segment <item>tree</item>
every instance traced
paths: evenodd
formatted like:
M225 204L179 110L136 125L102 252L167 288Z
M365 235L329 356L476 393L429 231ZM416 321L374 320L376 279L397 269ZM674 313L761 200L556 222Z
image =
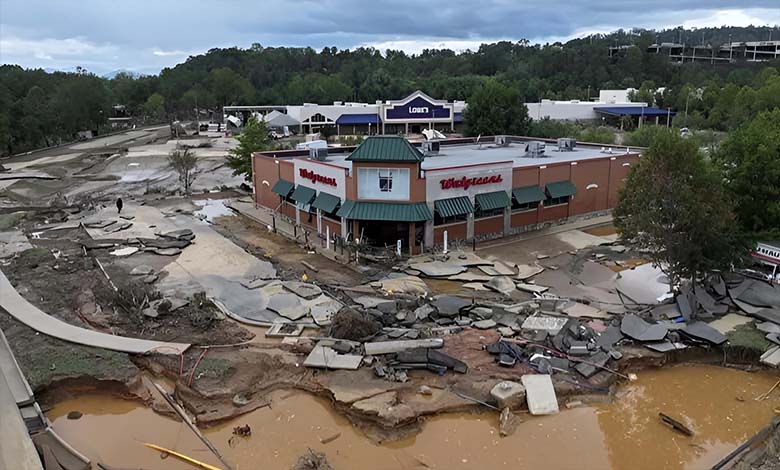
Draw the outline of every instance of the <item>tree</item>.
M154 93L148 97L144 106L144 110L147 116L151 118L154 121L160 121L164 119L165 113L165 100L163 96L158 93Z
M467 135L525 135L529 132L530 122L527 109L516 90L505 85L495 80L489 80L471 96L463 115Z
M732 204L724 189L719 174L698 150L696 144L679 136L676 132L669 130L658 134L637 165L632 167L625 185L620 191L618 204L614 211L614 223L622 237L633 240L639 248L648 250L648 257L668 276L672 289L684 278L694 278L716 269L729 269L746 251L732 212Z
M239 143L236 148L229 150L229 155L227 158L227 164L233 171L233 176L243 174L246 180L250 182L252 175L252 154L255 152L269 149L271 140L264 121L260 122L253 118L249 118L237 139Z
M177 172L180 184L186 196L190 194L191 186L196 177L197 159L192 151L188 148L177 147L169 153L168 158L169 166Z
M780 236L780 109L776 109L758 114L755 118L732 133L723 141L716 155L716 161L720 164L727 187L736 200L735 212L738 221L745 231L764 236Z

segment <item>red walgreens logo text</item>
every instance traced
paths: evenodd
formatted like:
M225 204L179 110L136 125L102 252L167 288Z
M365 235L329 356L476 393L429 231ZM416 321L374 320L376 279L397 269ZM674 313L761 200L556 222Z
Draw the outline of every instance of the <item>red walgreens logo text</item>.
M333 186L337 186L336 179L331 177L327 177L317 174L312 171L301 168L299 171L300 176L305 179L312 181L314 183L320 183Z
M463 177L459 179L453 178L443 179L439 181L442 189L462 188L466 190L471 186L501 183L503 180L502 175L497 175L480 177L473 177L471 178Z

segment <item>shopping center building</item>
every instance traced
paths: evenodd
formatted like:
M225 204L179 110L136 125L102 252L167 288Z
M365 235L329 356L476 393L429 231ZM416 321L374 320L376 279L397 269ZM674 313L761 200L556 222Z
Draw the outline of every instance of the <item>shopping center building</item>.
M587 215L602 213L614 207L621 187L630 169L641 158L639 149L583 144L570 139L545 141L506 136L429 141L414 144L399 136L373 136L357 146L304 151L298 150L258 152L253 156L253 176L256 204L267 208L322 236L336 236L377 246L395 246L399 240L405 252L415 254L433 246L441 246L446 236L449 242L496 238Z
M305 103L301 105L257 106L224 106L223 111L225 116L236 115L245 123L249 116L259 114L264 116L284 114L284 126L297 133L311 133L320 131L326 127L333 128L338 135L408 134L419 133L423 129L435 129L445 132L457 131L462 123L462 113L466 106L465 101L455 101L437 100L420 91L416 91L407 97L397 100L378 101L374 103L338 102L331 104ZM269 127L274 127L272 119Z

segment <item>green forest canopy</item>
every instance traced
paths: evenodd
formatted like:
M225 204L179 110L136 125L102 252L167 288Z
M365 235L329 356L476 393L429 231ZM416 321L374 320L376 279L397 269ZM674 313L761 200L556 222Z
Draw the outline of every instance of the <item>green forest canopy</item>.
M753 113L778 105L780 94L779 64L738 62L730 64L672 63L663 56L645 52L650 43L680 40L699 43L703 40L718 47L730 34L735 41L766 40L770 27L737 28L676 29L657 32L649 30L618 31L605 35L594 35L561 43L538 45L525 41L484 44L474 51L426 50L416 56L393 50L324 48L318 52L311 48L263 47L213 49L150 77L121 74L109 80L87 73L51 73L8 65L0 66L0 154L15 153L71 139L79 129L102 130L114 104L123 104L140 122L163 122L168 119L193 119L195 108L216 110L227 104L296 104L306 102L360 101L371 102L380 99L397 99L417 89L441 99L466 100L491 77L514 89L521 100L558 99L584 99L597 95L598 89L639 88L638 97L652 101L657 106L680 110L688 103L688 125L726 130L739 126ZM636 44L621 57L608 57L609 46ZM655 86L667 88L664 93L652 95Z

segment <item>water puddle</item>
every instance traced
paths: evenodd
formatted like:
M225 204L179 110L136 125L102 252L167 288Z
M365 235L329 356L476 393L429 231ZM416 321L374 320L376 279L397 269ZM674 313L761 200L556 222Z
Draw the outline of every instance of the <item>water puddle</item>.
M753 399L773 386L777 376L766 373L755 374L706 366L682 366L639 373L639 380L622 388L613 403L576 408L548 417L526 417L513 436L500 438L495 414L449 414L428 419L422 434L397 442L378 445L368 440L344 418L334 413L329 401L306 394L280 391L272 394L273 405L238 418L226 424L204 430L207 435L237 469L288 469L309 448L324 451L335 468L410 469L436 468L459 469L481 468L620 469L695 469L709 467L766 424L780 404L780 390L763 402ZM58 404L48 414L59 434L94 461L120 467L173 470L194 468L171 457L162 460L158 452L145 448L142 443L149 442L178 451L213 465L220 465L183 424L157 414L141 405L106 396L88 395ZM661 424L657 412L663 412L687 424L696 433L690 439ZM233 426L249 424L252 429L252 437L230 440ZM85 414L80 420L67 420L66 414L76 409Z

